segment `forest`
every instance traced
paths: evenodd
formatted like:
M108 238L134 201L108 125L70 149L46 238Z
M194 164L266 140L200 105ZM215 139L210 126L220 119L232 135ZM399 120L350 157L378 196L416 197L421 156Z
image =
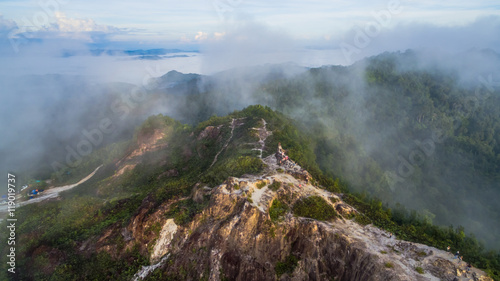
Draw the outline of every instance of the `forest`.
M500 249L500 206L496 202L500 194L500 89L495 82L500 71L500 55L486 50L467 53L445 59L431 61L419 52L409 50L405 52L386 53L360 61L350 66L330 66L308 69L298 74L286 75L284 70L275 70L265 74L250 68L249 73L237 75L222 74L215 78L199 78L200 91L189 95L175 118L194 124L211 116L228 114L230 108L240 109L252 104L266 105L296 121L296 126L307 135L320 169L330 176L350 186L350 190L379 198L388 208L400 204L410 210L415 210L428 221L443 226L463 226L468 233L472 233L490 249ZM464 67L474 58L478 64L493 65L489 67ZM261 77L255 80L246 77Z
M69 167L61 174L52 176L57 183L74 182L101 164L106 164L95 178L79 189L63 195L70 205L54 202L44 205L41 211L34 212L33 206L22 209L19 214L26 219L19 231L26 234L23 252L31 254L42 245L50 245L63 252L115 223L125 224L146 195L158 205L161 201L188 195L191 186L200 180L211 187L220 183L229 175L237 176L247 172L256 173L262 169L252 152L238 146L252 140L252 136L236 136L237 142L222 155L218 165L211 167L208 160L220 149L221 143L205 142L206 157L196 157L185 164L179 149L192 133L198 134L204 127L227 123L233 118L252 118L245 126L255 126L260 118L265 118L274 133L268 140L267 147L274 147L280 141L293 160L309 171L322 187L330 191L346 194L346 201L365 214L354 219L363 224L371 223L394 233L399 238L427 244L443 249L449 246L464 253L464 257L500 281L500 241L500 205L496 202L500 194L500 89L493 84L485 84L491 72L479 72L467 78L458 68L447 68L438 63L422 65L420 54L413 51L401 53L387 53L366 59L350 66L330 66L308 69L294 75L286 75L278 69L267 74L251 75L244 84L240 84L242 77L222 75L211 77L189 76L189 94L169 93L168 89L152 88L149 93L150 101L142 105L161 104L164 113L180 121L161 115L151 117L135 130L134 136L125 134L119 142L102 147L92 153L77 168ZM105 185L113 173L113 165L131 149L139 134L159 127L168 130L170 147L161 154L147 156L145 161L112 185ZM70 251L66 261L56 269L69 278L86 271L90 280L94 274L125 277L134 272L110 272L97 265L102 264L111 267L136 269L148 261L137 252L131 251L129 261L115 261L109 256L93 256L87 266L77 269L83 257ZM184 201L168 214L181 224L188 222L202 207L190 201ZM157 176L165 169L184 169L178 178L160 181ZM20 265L34 264L34 268L43 268L49 257L42 255L33 260L25 260ZM158 166L158 159L167 154L172 160L167 167ZM499 56L495 54L491 61L500 62ZM275 206L278 214L284 206ZM229 133L227 129L222 133L227 137Z

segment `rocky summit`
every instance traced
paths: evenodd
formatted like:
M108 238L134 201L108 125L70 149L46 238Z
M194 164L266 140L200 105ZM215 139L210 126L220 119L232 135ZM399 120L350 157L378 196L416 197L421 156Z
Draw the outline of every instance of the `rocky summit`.
M18 233L26 257L19 262L28 269L17 276L23 280L52 280L50 276L64 280L309 280L398 280L492 280L481 270L471 267L448 252L422 244L405 241L372 224L365 214L346 200L350 196L342 192L311 163L303 135L295 129L291 121L267 108L255 106L225 117L215 117L193 129L164 116L151 117L138 130L134 139L120 147L112 147L99 152L101 167L91 178L54 198L24 206L20 211L25 220ZM87 163L90 169L95 162L91 158ZM32 212L34 208L42 208L40 213ZM37 224L44 219L44 225Z

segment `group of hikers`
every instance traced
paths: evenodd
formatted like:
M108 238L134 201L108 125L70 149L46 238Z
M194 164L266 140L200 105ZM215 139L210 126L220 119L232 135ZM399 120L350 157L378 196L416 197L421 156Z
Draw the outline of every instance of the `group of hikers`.
M279 165L281 166L282 165L285 163L286 165L286 163L289 158L285 153L285 150L282 148L281 143L278 143L278 147L277 151L275 155Z
M457 259L459 266L463 260L463 255L460 255L460 253L458 250L455 254L453 259ZM470 261L466 266L466 273L469 274L471 270L472 265L471 267ZM451 247L449 245L447 248L447 252L450 253L450 251Z

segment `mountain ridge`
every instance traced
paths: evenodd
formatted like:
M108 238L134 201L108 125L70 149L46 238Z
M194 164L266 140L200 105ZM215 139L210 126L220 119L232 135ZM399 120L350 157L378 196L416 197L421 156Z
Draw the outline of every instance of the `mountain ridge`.
M289 119L263 106L253 106L223 117L215 117L193 128L161 115L150 117L137 131L131 143L119 153L95 152L98 156L111 159L91 179L70 191L63 192L58 200L47 201L37 206L25 206L18 211L24 222L18 233L24 246L20 266L32 265L18 277L22 280L36 280L50 277L77 280L109 279L122 280L143 276L151 269L145 280L228 280L329 280L333 277L342 280L404 280L404 275L413 280L435 280L429 274L448 280L465 273L449 262L438 260L438 267L432 263L443 254L433 254L422 245L387 239L387 232L366 224L367 218L344 200L351 197L340 195L338 183L324 179L309 157L313 155L304 138ZM281 166L277 164L276 149L281 142L290 160ZM415 269L412 261L421 262L422 276ZM472 269L481 280L488 280L480 270ZM310 168L309 172L294 160ZM324 210L333 215L324 217ZM417 254L423 250L426 258ZM39 226L39 220L46 222Z

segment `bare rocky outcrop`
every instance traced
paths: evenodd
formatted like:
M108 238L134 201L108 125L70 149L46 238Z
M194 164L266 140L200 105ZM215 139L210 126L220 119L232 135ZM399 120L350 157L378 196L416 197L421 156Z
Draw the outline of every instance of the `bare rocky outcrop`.
M169 242L168 250L161 253L170 255L168 261L156 266L166 274L173 274L183 280L345 280L413 280L451 280L464 277L464 263L461 267L453 263L447 253L424 245L397 240L384 231L370 225L362 226L347 218L355 209L341 201L339 197L291 175L291 171L275 172L279 168L271 156L264 159L268 167L265 176L248 176L241 178L230 178L224 183L211 190L211 198L209 206L188 225L178 227ZM292 203L300 198L313 195L320 196L333 206L346 218L327 222L293 216L289 212L280 223L271 222L268 211L273 200L286 197ZM291 255L295 256L298 262L291 272L277 276L275 269L277 263L285 260ZM274 192L267 186L277 180L282 183L280 188ZM488 280L484 273L473 269L479 280ZM424 274L417 272L416 267L422 267Z
M160 141L162 139L167 135L163 130L155 129L152 133L146 134L139 134L137 140L137 147L127 158L127 160L140 156L147 152L158 150L168 146L168 144Z
M197 138L197 140L200 140L205 138L209 138L214 139L218 138L221 132L221 129L223 125L218 125L220 126L208 126L200 132L200 133Z
M151 262L156 262L162 257L167 254L170 247L170 244L178 228L173 219L167 219L160 232L160 236L156 242L151 255Z
M210 194L208 206L185 225L177 225L173 219L165 216L174 203L187 198L173 198L156 207L151 198L146 197L127 226L116 225L110 228L99 238L97 244L84 245L88 250L107 251L116 258L136 244L142 253L150 258L151 265L143 268L134 277L139 281L155 270L162 271L162 275L181 280L298 280L344 280L348 281L409 280L489 280L479 269L473 269L469 277L474 279L465 279L465 265L452 260L448 253L425 245L398 240L382 230L370 225L362 226L350 219L357 211L351 206L342 201L340 197L316 186L309 173L289 159L289 164L280 166L275 156L271 155L262 159L267 166L261 175L245 175L241 177L231 177L217 187L209 188L199 183L194 186L190 197L194 202L206 204L205 197ZM290 212L286 213L281 221L272 221L269 212L274 200L279 200L291 206L299 199L311 196L320 196L341 215L333 221L321 221L295 216ZM220 128L212 127L201 132L197 138L218 137ZM281 263L286 264L287 259L292 256L296 258L297 264L288 265L288 270L277 272L276 268ZM269 134L264 127L259 129L251 128L259 133L262 150L265 139ZM122 237L125 245L120 249L113 245L117 237ZM237 126L238 118L231 121L232 130ZM280 182L279 186L270 187L273 182ZM169 177L176 173L166 171ZM226 143L232 139L231 133ZM151 231L156 227L158 231Z
M337 204L336 205L335 210L340 214L345 217L350 217L348 216L352 215L356 213L356 210L352 207L349 205L341 203Z

